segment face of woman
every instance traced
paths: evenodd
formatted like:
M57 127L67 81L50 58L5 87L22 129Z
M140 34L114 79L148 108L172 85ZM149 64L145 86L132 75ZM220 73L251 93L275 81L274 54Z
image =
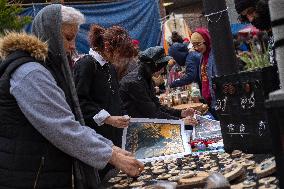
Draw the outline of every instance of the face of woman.
M71 55L73 51L74 52L76 48L75 43L76 36L78 32L78 25L76 24L63 24L62 27L62 33L64 48L67 55Z
M195 50L200 53L202 53L202 54L206 52L206 44L205 46L204 42L196 42L192 43L192 45L194 49Z

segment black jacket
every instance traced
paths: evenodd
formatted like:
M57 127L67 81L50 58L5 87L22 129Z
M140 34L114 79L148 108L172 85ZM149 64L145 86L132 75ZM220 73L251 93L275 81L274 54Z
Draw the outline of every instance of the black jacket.
M36 184L36 188L71 188L72 180L72 158L59 150L43 137L30 123L20 109L15 98L10 93L10 78L12 73L22 64L28 62L37 62L29 54L21 51L17 51L7 57L4 61L0 63L0 144L0 188L32 188ZM46 68L50 70L50 67L46 66ZM16 59L19 62L15 62ZM58 81L56 77L54 78Z
M140 64L136 69L129 73L121 80L120 85L120 96L123 103L123 108L131 117L138 118L148 118L171 119L180 119L181 115L181 111L170 108L166 106L162 106L159 101L159 99L155 96L155 92L152 79L151 78L151 74L144 64Z
M87 55L77 61L74 70L75 82L76 88L82 111L86 124L96 130L100 134L109 139L113 141L114 145L121 146L122 138L122 129L116 128L110 125L106 125L98 126L92 118L103 109L107 111L110 115L114 116L118 116L122 115L121 104L120 98L118 93L119 85L116 72L114 68L111 64L106 64L102 67L91 55Z

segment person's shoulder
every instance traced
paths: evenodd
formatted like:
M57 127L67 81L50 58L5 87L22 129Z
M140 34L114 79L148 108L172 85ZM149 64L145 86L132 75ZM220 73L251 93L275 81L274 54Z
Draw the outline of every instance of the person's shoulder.
M37 62L29 62L27 63L26 63L18 67L13 74L14 75L20 76L24 77L32 72L36 72L34 71L41 72L48 72L48 71L44 66Z
M200 53L196 51L189 51L188 56L201 57L201 53Z
M34 81L37 81L41 80L41 81L45 80L45 81L49 80L50 81L55 79L52 76L52 75L44 66L37 62L29 62L20 66L13 72L11 76L10 83L12 88L11 89L18 85L23 81L31 83L33 81L34 83L38 83Z
M87 54L83 56L76 61L76 65L80 65L79 66L86 64L96 63L98 61L92 56Z
M134 88L138 86L140 86L138 85L142 82L139 79L139 77L137 73L138 72L131 72L129 73L121 79L120 83L121 87L133 88L134 86Z
M189 52L186 58L188 60L194 60L194 62L199 63L201 58L201 54L199 52L193 51L189 51Z
M97 62L95 58L90 55L85 55L83 56L78 60L75 62L75 70L81 68L81 69L84 68L90 68L94 66L96 66Z

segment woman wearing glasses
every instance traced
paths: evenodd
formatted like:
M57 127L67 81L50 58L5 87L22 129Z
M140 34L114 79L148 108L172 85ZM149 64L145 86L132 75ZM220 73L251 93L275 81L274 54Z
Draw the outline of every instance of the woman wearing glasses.
M211 49L211 38L207 29L205 28L198 28L191 36L191 42L194 49L196 51L202 54L200 66L200 74L201 88L201 92L203 97L211 108L210 112L212 113L215 118L216 118L214 110L215 104L215 97L214 92L212 88L212 77L216 76L217 74L216 66L212 50Z

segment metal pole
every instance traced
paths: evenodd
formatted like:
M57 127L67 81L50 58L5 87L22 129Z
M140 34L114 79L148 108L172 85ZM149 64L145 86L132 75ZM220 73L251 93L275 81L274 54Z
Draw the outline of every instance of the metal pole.
M205 13L205 17L207 18L208 22L208 27L212 40L212 47L216 63L217 70L219 76L224 75L232 74L238 72L238 68L236 60L235 50L234 49L232 33L231 32L229 19L228 15L228 11L225 0L203 0L203 5Z

